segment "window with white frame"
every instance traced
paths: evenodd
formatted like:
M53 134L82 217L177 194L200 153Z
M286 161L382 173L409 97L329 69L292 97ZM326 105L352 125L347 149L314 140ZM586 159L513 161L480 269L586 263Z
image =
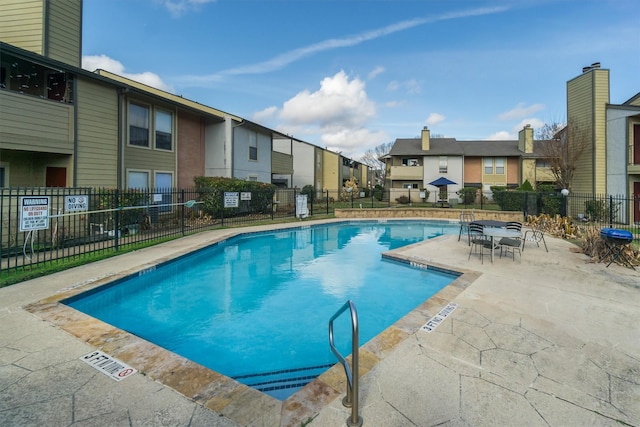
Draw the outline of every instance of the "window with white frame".
M252 182L256 182L258 181L258 177L253 175L249 175L247 179Z
M129 170L131 171L127 171L127 187L135 189L149 189L149 172L145 171L135 171Z
M171 211L173 201L172 196L172 186L173 176L171 173L163 172L155 172L155 191L161 194L162 199L158 208L158 212L166 212Z
M249 132L249 160L257 161L258 159L257 133L255 132Z
M493 174L493 158L484 158L484 174Z
M402 165L405 166L418 166L418 159L416 158L405 158L403 159L402 160Z
M504 174L505 172L505 158L496 158L495 161L495 173L498 174Z
M439 173L447 173L448 169L448 160L447 156L440 156L439 159Z
M172 150L172 113L158 109L155 110L155 146L157 149L168 150Z
M129 103L129 144L142 147L149 147L149 107L133 103Z
M404 185L403 183L403 188L408 189L416 189L418 188L418 184L416 183L405 183Z

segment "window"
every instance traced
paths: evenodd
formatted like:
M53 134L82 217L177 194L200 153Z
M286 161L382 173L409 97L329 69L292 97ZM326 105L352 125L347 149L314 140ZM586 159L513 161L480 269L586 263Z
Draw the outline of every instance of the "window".
M418 159L414 158L404 158L406 159L402 159L402 165L405 166L418 166Z
M249 176L248 177L248 181L252 182L256 182L258 181L258 177L256 176L251 175Z
M158 172L155 175L155 191L159 192L162 197L162 201L158 203L162 205L157 208L159 213L171 211L172 207L171 204L173 203L172 198L172 173Z
M253 132L249 132L249 160L252 160L257 161L258 159L257 135L257 133Z
M448 160L447 156L440 156L439 161L439 173L447 173L448 169Z
M144 147L149 147L149 108L138 104L130 103L129 106L129 144Z
M0 188L5 187L5 179L6 170L4 166L0 166Z
M493 159L491 158L484 158L484 174L493 174Z
M505 172L505 158L496 158L495 161L495 173L498 174L504 174Z
M155 146L157 149L168 150L172 150L172 114L161 110L155 110Z
M418 184L416 183L410 184L412 183L405 183L404 185L403 183L403 188L408 189L416 189L418 188Z
M127 178L128 188L143 189L149 189L149 172L139 171L127 171Z

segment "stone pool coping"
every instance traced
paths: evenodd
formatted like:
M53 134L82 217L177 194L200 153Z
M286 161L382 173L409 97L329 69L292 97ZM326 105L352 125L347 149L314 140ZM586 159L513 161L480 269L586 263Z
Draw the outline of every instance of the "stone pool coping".
M255 227L231 230L205 242L186 246L170 255L147 261L134 267L74 284L44 299L25 305L24 309L45 320L96 348L126 363L144 375L169 387L188 398L220 414L241 425L255 424L291 426L299 425L314 417L326 406L346 391L346 378L342 367L338 363L283 402L140 338L62 304L61 301L95 288L103 286L232 237L249 232L291 228L297 228L301 224L282 224L277 227ZM427 263L422 260L401 254L396 250L384 253L385 257L407 262L423 268L434 268L461 274L458 278L368 342L360 346L360 377L364 375L406 339L417 331L434 315L462 292L479 277L479 273L462 269L453 270L449 267L435 263ZM345 219L312 222L318 224L345 221ZM404 250L424 243L420 242L400 248Z

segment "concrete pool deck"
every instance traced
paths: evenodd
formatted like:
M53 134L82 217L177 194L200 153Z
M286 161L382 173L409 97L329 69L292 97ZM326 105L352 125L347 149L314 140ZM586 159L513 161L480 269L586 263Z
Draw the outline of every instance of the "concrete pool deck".
M477 255L468 260L469 247L455 236L441 237L393 251L398 256L423 265L432 265L466 273L457 281L368 344L361 346L360 413L366 426L456 426L539 425L544 426L625 425L640 426L640 271L591 262L568 242L546 236L549 252L528 243L520 259L498 258L492 264L486 256L482 265ZM0 289L0 426L156 426L267 426L290 425L333 426L344 426L351 412L341 404L343 395L329 386L344 390L344 374L334 367L307 391L296 393L297 398L280 403L248 388L226 388L229 383L208 371L194 369L178 357L163 355L153 364L147 359L155 350L103 326L74 316L57 307L60 297L145 268L236 233L275 228L268 226L207 232L41 278ZM117 383L78 359L98 348L141 371ZM450 302L458 303L457 308L429 334L418 327Z

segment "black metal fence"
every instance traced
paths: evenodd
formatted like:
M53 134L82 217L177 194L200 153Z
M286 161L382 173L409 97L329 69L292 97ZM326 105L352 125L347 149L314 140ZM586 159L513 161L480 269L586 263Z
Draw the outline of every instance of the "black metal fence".
M45 264L52 264L93 254L105 254L213 228L227 227L330 214L339 208L383 208L392 206L472 208L521 211L526 215L546 214L568 216L585 226L621 228L632 231L635 241L640 240L640 200L621 197L578 194L568 195L515 192L495 193L491 199L486 197L466 198L453 193L444 205L429 199L428 194L417 189L369 190L350 192L344 189L337 191L319 191L304 195L298 188L240 191L177 189L124 190L85 188L1 188L0 193L0 210L2 217L0 228L0 280L13 272L25 270Z

